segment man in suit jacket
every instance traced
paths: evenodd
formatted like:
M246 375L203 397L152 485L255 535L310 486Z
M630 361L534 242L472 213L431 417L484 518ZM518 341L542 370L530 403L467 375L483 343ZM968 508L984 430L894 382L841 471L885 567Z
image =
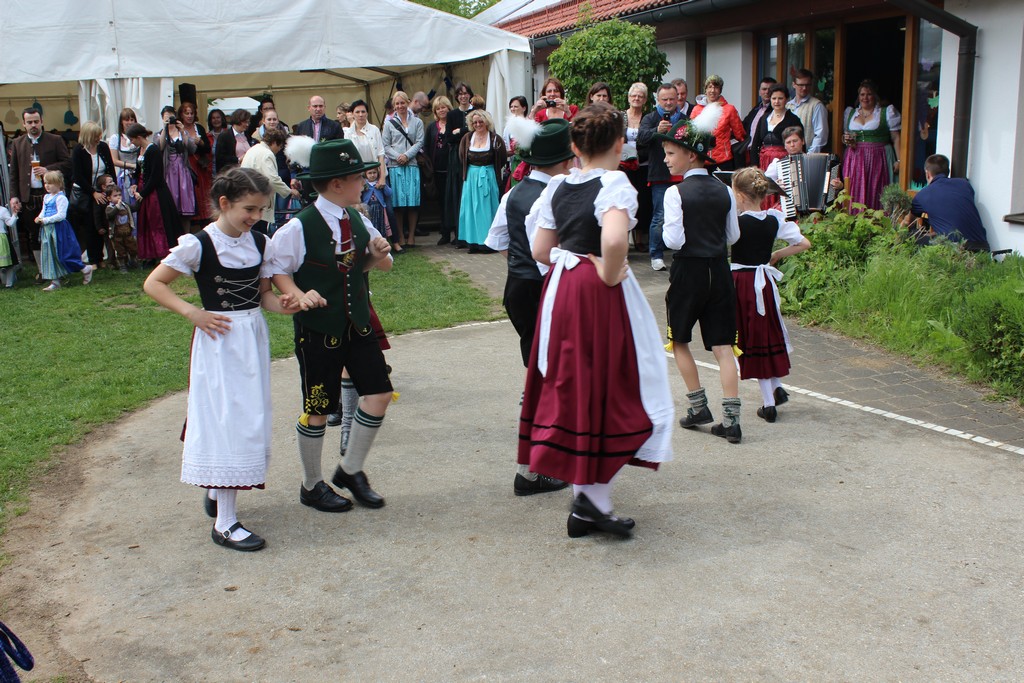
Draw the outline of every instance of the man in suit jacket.
M33 226L42 205L42 198L45 193L42 180L44 174L49 171L61 171L65 178L65 185L70 195L71 167L69 149L61 137L44 131L40 110L31 107L24 110L22 115L26 134L15 139L11 145L10 175L11 185L10 207L12 214L18 214L20 226ZM23 227L19 234L22 244L30 248L38 265L40 248L38 231ZM33 167L33 154L40 165Z
M677 107L684 117L689 118L691 110L693 109L694 104L687 99L688 95L688 87L685 79L677 78L670 82L677 89L678 102Z
M292 131L296 134L310 137L318 142L327 140L344 138L342 126L336 121L324 116L325 112L325 101L323 97L317 95L310 97L308 108L311 117L297 124Z

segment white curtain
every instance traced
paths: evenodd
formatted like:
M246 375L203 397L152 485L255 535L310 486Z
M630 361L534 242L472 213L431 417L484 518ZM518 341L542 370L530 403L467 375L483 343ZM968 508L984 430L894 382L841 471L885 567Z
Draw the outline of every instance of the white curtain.
M104 131L104 140L117 131L120 111L124 108L132 108L136 113L139 122L152 130L160 121L159 111L165 106L174 104L174 80L170 78L122 78L118 79L79 80L79 108L81 121L91 120L100 123Z

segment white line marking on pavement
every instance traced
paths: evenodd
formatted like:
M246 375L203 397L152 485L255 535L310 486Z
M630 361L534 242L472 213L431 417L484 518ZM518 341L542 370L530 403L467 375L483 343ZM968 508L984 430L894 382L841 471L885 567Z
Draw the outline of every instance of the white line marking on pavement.
M787 391L798 393L817 399L854 409L878 415L882 417L902 422L925 429L971 441L1020 455L1024 455L1024 448L1017 447L980 436L926 422L880 409L862 405L843 399L822 394L818 392L786 384ZM695 361L698 366L715 371L720 370L718 365L701 361ZM673 358L673 354L665 352L668 358Z

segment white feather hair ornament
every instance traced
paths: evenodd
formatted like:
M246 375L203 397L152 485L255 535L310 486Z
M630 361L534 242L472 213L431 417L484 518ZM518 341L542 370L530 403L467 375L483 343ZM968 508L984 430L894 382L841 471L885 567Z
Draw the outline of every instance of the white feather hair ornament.
M513 116L507 124L506 129L510 137L515 140L517 147L526 150L530 149L535 138L541 129L541 125L531 118Z
M297 135L290 135L286 143L285 153L288 160L304 168L308 168L310 164L312 148L316 143L312 137Z
M722 105L717 102L706 105L701 111L691 122L694 128L702 133L709 134L713 133L717 127L723 111Z

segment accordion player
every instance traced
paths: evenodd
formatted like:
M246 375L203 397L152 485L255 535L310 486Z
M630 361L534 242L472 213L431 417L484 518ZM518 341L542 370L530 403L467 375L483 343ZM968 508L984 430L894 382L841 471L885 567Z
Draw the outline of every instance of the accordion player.
M777 181L781 187L787 191L789 196L781 196L781 208L788 220L794 220L799 215L806 215L815 211L824 211L836 198L838 190L832 186L832 181L841 177L841 164L837 155L823 153L804 153L791 155L775 160L769 170L768 175Z

